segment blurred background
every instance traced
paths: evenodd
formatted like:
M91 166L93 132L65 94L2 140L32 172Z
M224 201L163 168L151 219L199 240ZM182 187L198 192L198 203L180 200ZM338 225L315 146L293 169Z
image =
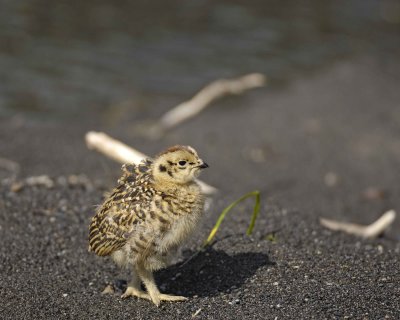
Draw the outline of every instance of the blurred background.
M269 1L174 1L65 1L36 0L28 1L0 0L0 156L19 164L21 176L44 174L56 175L82 173L111 185L119 173L119 164L86 149L83 135L90 130L104 131L147 154L153 155L169 145L179 143L193 145L211 166L203 179L222 190L222 195L240 195L259 188L269 200L319 215L340 217L363 222L373 220L386 209L399 207L400 137L400 2L395 0ZM262 72L269 79L266 87L218 101L196 117L168 132L159 141L137 134L136 126L144 121L155 121L168 110L191 97L205 85L216 79L239 76L251 72ZM2 177L8 176L3 168Z

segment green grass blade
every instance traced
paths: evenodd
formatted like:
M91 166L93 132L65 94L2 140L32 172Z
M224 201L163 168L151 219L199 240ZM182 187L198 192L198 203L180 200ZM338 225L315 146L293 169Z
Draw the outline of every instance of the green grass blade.
M213 239L215 236L222 222L229 211L242 201L250 197L255 197L255 203L254 207L253 212L249 226L246 232L247 235L251 235L252 232L255 225L255 222L258 216L260 209L260 192L256 190L245 195L240 198L232 203L223 210L218 219L215 225L211 231L208 237L203 244L203 248L210 244Z

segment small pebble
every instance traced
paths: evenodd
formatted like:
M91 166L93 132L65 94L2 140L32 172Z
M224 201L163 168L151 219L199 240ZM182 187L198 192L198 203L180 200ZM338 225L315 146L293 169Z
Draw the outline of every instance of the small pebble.
M382 200L385 196L386 195L384 190L376 187L368 187L363 193L363 197L368 200Z
M107 285L103 291L102 290L102 294L113 294L115 291L113 286L111 285Z
M262 163L266 161L266 157L265 153L262 148L252 148L249 153L250 159L256 163Z
M337 185L339 180L339 179L338 175L332 172L327 172L324 177L324 181L325 185L329 187L333 187Z
M227 302L231 305L238 304L240 304L240 300L238 299L236 299L232 301Z
M21 182L15 182L11 184L10 190L15 193L16 193L22 190L24 186L25 185Z
M322 128L322 124L320 119L316 118L309 118L304 121L302 126L303 126L304 131L308 134L317 134L321 132Z

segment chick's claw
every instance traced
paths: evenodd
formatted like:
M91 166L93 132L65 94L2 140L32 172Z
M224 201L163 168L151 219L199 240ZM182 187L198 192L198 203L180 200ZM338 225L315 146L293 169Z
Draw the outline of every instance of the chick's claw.
M125 299L132 296L135 297L141 298L149 300L151 300L150 296L148 294L143 291L133 287L128 287L125 292L121 297L123 299Z
M160 293L160 294L152 296L151 299L154 304L158 307L159 306L161 301L165 301L174 302L185 301L189 299L187 298L182 296L178 296L165 294Z
M159 296L161 301L184 301L188 300L188 298L183 296L170 295L166 294L160 294L160 296Z

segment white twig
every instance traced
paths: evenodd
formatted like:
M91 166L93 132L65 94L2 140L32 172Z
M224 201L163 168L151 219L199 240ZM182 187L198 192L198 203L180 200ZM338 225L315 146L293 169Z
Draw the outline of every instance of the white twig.
M193 98L180 104L163 115L159 123L162 129L169 129L194 116L204 109L214 101L226 95L233 94L240 94L244 91L254 88L265 86L266 79L264 75L257 73L253 73L234 79L223 79L217 80L211 83L198 92Z
M54 182L49 176L45 175L42 175L38 176L32 176L25 179L25 184L29 186L44 186L48 188L53 188L54 186Z
M20 192L24 187L29 186L43 186L49 189L53 188L55 184L54 182L49 176L45 175L40 175L42 176L31 176L26 178L26 179L18 181L14 181L11 183L10 190L16 193L16 192Z
M198 314L199 316L199 314L202 310L202 308L199 308L193 315L192 313L192 318L195 318Z
M123 143L117 140L112 138L106 134L101 132L95 132L91 131L85 134L85 138L88 149L89 148L97 151L120 163L132 163L137 164L141 161L146 158L146 155L140 152L135 150Z
M137 164L144 159L148 157L146 155L134 149L119 141L112 138L106 134L101 132L96 132L90 131L85 136L86 143L89 149L95 150L105 155L118 162L123 163L132 163ZM217 189L199 180L196 182L198 182L204 194L211 194L216 193Z
M392 224L396 217L396 213L393 209L385 213L377 220L371 224L366 226L351 223L341 222L336 221L323 218L320 219L320 223L325 227L331 230L338 231L343 231L347 233L359 236L366 238L376 238L381 234Z

